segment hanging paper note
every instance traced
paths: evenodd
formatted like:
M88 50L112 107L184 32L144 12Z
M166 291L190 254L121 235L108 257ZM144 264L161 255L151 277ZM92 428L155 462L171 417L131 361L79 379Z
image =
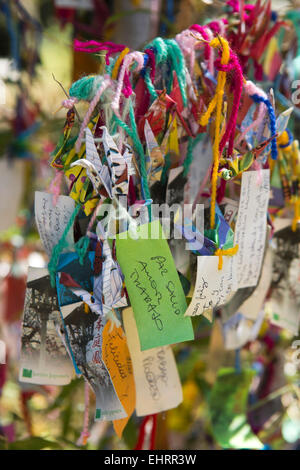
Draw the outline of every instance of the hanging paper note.
M21 363L19 381L37 384L58 385L64 385L69 383L73 376L73 367L60 335L60 330L63 330L55 288L51 287L49 274L47 269L29 267L27 287L25 297L25 301L21 343Z
M123 321L128 345L132 361L136 390L136 412L137 416L143 416L160 412L177 407L181 403L183 398L181 385L174 357L170 346L155 348L145 351L141 351L139 341L137 327L132 309L127 308L123 310Z
M233 260L231 257L223 256L223 266L222 270L218 270L219 257L215 256L197 256L197 276L195 288L192 300L184 316L195 316L211 310L224 304L233 290L233 287L235 283L234 279Z
M272 250L273 249L269 248L264 259L262 270L259 282L256 288L249 298L248 297L239 308L238 311L244 315L247 318L255 320L262 308L269 289L272 277L272 271L273 255Z
M174 263L170 250L164 236L160 223L156 220L149 224L142 225L136 230L140 239L134 240L130 238L129 231L116 236L116 247L117 259L125 276L125 283L133 309L137 325L142 351L151 348L194 339L191 320L183 316L186 310L186 299Z
M59 242L75 208L75 204L73 199L67 196L59 196L55 207L53 204L53 195L49 193L36 191L35 194L35 216L37 228L44 247L49 257L50 257L54 246ZM67 236L66 240L70 246L74 243L73 233L71 229Z
M100 316L91 311L86 313L83 302L78 302L80 303L63 306L61 310L62 315L67 332L70 345L77 366L91 386L96 396L96 409L95 420L108 421L125 418L127 415L116 393L109 373L102 359L103 330L106 320Z
M266 234L267 222L266 218L270 191L270 186L269 182L270 174L269 170L262 170L261 175L262 179L261 183L258 181L257 172L253 171L246 172L242 174L242 181L239 208L235 232L234 245L238 244L239 248L237 253L234 258L237 280L237 287L240 288L253 286L257 285L264 253Z
M102 355L103 360L106 367L109 372L112 381L116 392L127 414L127 417L119 420L114 420L113 423L114 428L118 436L121 437L124 429L135 408L136 396L134 379L131 359L125 335L121 327L117 327L108 321L103 330Z

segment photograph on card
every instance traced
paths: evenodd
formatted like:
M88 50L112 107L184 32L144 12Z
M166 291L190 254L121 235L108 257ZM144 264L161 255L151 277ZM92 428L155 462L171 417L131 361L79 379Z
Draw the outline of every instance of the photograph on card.
M57 299L56 290L50 285L50 277L47 270L42 268L29 268L25 300L21 344L21 356L20 379L23 382L29 382L37 384L62 385L69 383L73 376L73 367L63 341L63 328Z
M88 382L96 395L96 419L103 420L111 420L125 418L127 415L116 393L109 373L102 359L102 352L103 330L106 320L93 312L82 302L62 307L61 310L65 327L67 332L69 342L77 367Z

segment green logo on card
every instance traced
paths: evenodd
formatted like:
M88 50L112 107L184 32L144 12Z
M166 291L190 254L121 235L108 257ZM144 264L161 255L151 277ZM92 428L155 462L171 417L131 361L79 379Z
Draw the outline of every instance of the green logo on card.
M101 417L101 409L96 409L96 412L95 419L100 419Z
M23 372L23 377L30 378L32 378L32 370L30 369L25 369L24 367Z
M273 315L273 319L278 321L280 319L279 314L275 313Z

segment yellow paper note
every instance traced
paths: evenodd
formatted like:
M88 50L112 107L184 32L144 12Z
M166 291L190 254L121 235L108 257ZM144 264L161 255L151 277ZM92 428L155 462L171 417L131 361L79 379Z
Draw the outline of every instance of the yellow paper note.
M111 322L109 320L105 326L103 332L102 357L106 367L108 370L116 392L121 403L127 413L127 417L119 420L114 420L113 424L115 431L119 438L121 438L124 429L135 408L135 401L136 397L135 390L135 386L130 355L125 335L121 327L112 326Z

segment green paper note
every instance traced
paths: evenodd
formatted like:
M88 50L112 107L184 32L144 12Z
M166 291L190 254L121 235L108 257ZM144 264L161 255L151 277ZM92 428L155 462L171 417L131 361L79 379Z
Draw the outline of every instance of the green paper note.
M130 238L128 232L120 234L116 237L116 250L117 258L125 278L125 283L133 310L138 330L141 347L141 351L153 348L194 339L194 335L191 320L184 316L187 307L185 295L167 242L164 236L160 223L157 219L149 224L141 225L138 229L138 240Z

